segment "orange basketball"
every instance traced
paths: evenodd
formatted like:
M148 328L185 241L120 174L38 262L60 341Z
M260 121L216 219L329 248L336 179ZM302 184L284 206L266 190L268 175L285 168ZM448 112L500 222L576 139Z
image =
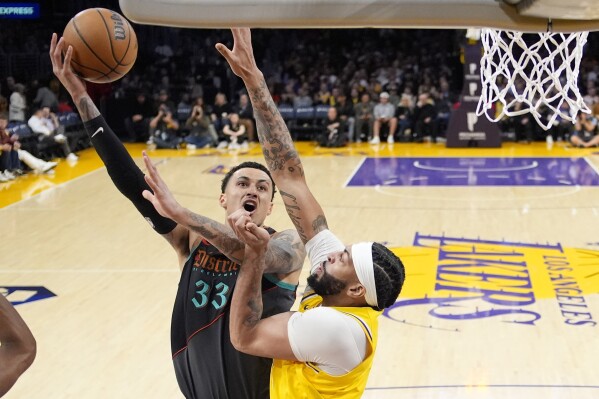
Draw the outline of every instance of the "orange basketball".
M98 83L105 83L112 82L121 78L132 68L136 59L138 48L137 37L129 22L121 15L114 11L102 8L91 8L80 12L72 18L65 28L63 35L65 43L65 52L70 44L73 48L71 66L76 74L87 81Z

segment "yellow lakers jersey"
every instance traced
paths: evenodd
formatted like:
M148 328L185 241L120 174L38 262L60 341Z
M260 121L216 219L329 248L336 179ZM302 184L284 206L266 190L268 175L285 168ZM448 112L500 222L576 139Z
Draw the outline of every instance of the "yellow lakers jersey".
M327 399L331 398L342 399L359 399L363 394L372 365L377 342L378 316L382 313L369 307L331 307L337 310L355 318L363 329L370 347L367 351L367 356L364 361L351 371L343 375L335 376L328 374L313 363L274 359L270 382L270 391L271 399ZM300 304L300 313L320 305L323 298L312 292L306 292Z

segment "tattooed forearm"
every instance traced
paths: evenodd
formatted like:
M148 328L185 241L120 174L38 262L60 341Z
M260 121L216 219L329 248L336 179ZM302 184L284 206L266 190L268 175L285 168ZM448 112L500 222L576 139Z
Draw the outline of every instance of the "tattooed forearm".
M232 229L209 218L194 213L188 210L187 212L188 218L183 224L189 229L200 234L213 245L220 250L223 254L236 263L241 263L244 252L244 243L237 238Z
M247 327L254 327L260 320L262 316L263 308L263 304L260 291L256 292L253 292L254 296L248 299L247 304L248 311L243 324Z
M85 122L95 118L101 114L89 96L84 96L76 103L79 113L83 122Z
M292 221L301 239L304 243L308 241L306 233L302 226L301 210L298 204L296 197L284 191L280 190L280 194L283 199L288 215Z
M258 137L262 147L265 159L270 170L274 173L282 171L303 176L303 170L299 156L295 148L288 129L280 113L269 92L265 80L259 86L248 90L254 110L254 115L256 120Z
M236 349L243 351L251 344L255 337L256 328L261 320L263 309L261 286L261 279L265 261L264 252L256 252L249 247L245 248L246 255L241 268L239 272L231 303L230 312L230 322L229 326L231 341Z

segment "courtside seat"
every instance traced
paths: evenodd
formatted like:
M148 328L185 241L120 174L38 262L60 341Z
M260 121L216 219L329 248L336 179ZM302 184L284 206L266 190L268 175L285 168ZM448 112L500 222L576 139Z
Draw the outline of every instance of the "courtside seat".
M319 131L315 123L315 107L312 106L308 107L295 107L295 117L290 126L290 130L293 140L310 140L314 139L313 135Z
M328 113L330 106L326 105L317 105L315 111L315 119L322 122L323 124L326 119L327 119Z
M11 124L7 129L10 135L15 134L19 136L19 142L21 142L22 149L27 151L39 158L46 159L51 159L56 150L61 148L55 143L41 143L38 138L38 137L30 128L26 123L18 123L16 124Z
M293 107L292 106L283 104L279 106L279 111L281 115L285 122L289 122L295 118L295 111Z

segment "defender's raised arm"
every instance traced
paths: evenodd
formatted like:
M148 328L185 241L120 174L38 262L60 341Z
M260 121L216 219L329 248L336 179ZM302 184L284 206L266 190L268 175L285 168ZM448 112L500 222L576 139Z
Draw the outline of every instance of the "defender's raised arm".
M234 73L244 81L252 103L257 126L257 131L266 163L279 189L288 213L304 243L310 239L319 232L328 228L324 212L310 191L306 183L303 166L294 145L288 129L275 104L269 91L262 73L257 66L253 53L250 28L234 28L232 30L234 41L233 49L228 49L223 43L218 43L216 47L230 65Z

